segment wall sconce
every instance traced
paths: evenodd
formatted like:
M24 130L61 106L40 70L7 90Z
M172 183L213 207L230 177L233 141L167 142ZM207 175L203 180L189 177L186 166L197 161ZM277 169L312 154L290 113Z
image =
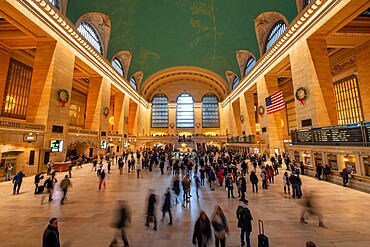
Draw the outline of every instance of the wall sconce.
M240 120L242 124L244 121L244 116L242 115L240 115Z
M258 123L256 123L255 128L256 128L256 132L259 132L260 130L260 124Z
M346 157L344 157L343 160L344 162L348 162L350 160Z
M196 127L198 128L202 125L200 123L196 123Z
M114 116L111 116L109 119L109 123L112 125L114 125Z

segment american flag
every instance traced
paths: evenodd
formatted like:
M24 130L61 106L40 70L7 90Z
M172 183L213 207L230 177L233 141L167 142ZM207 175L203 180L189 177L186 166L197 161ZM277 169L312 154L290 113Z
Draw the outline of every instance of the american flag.
M283 98L283 94L282 90L279 91L273 94L265 99L266 104L266 108L267 114L270 114L285 109L285 103Z

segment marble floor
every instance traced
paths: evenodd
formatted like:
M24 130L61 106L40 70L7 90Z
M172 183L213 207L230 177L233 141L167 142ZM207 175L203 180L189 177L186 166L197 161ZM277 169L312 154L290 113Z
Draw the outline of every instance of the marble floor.
M167 225L168 218L163 222L159 222L165 189L172 184L172 175L160 175L159 169L155 168L153 172L143 171L143 178L137 179L135 173L129 173L125 170L124 174L120 176L115 166L108 176L106 190L98 191L98 180L95 172L91 172L91 165L87 164L81 169L73 169L72 188L69 192L67 205L60 205L61 191L56 189L53 202L40 205L42 195L33 195L33 177L25 178L19 195L12 195L12 182L4 182L0 184L0 247L41 246L42 234L50 218L55 217L59 218L59 227L62 246L67 247L108 247L111 241L115 231L112 225L116 218L117 201L121 199L127 200L132 213L132 223L126 228L130 245L135 247L164 246L193 246L191 242L194 224L199 215L200 210L204 210L210 218L215 205L219 204L223 209L227 218L230 230L226 242L226 246L240 246L239 234L235 214L236 209L239 204L238 199L227 199L227 193L223 187L216 186L216 190L212 191L207 188L200 191L200 199L197 199L193 190L191 200L187 208L182 208L180 204L172 208L172 213L174 218L172 226ZM252 193L248 182L247 200L253 217L253 231L251 235L252 247L257 246L258 224L258 218L265 222L265 234L269 237L270 247L303 247L307 241L311 240L321 247L327 246L348 247L370 247L370 194L302 176L303 192L315 191L318 204L324 216L324 222L327 228L318 227L318 217L310 217L307 224L300 224L299 219L301 211L300 200L291 198L283 192L281 172L275 179L275 183L270 185L268 190L259 189L259 193ZM148 188L153 188L158 196L157 205L158 232L144 226L148 192ZM58 172L57 177L59 181L65 176Z

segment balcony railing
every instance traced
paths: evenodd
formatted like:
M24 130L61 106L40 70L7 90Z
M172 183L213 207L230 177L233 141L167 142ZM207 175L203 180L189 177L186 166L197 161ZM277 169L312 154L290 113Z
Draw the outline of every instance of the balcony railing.
M22 122L14 120L7 120L1 119L0 122L0 128L5 129L25 130L28 131L45 131L45 125L36 124L24 122Z

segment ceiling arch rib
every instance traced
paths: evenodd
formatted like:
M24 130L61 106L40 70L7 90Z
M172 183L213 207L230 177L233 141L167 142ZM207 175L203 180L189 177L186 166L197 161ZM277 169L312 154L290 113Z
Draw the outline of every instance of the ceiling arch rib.
M197 67L187 66L178 66L162 70L152 75L143 82L139 92L149 101L157 93L159 88L173 83L186 81L195 85L204 85L204 89L212 89L212 91L216 93L218 97L222 100L226 97L229 92L229 87L227 83L223 78L211 71Z

